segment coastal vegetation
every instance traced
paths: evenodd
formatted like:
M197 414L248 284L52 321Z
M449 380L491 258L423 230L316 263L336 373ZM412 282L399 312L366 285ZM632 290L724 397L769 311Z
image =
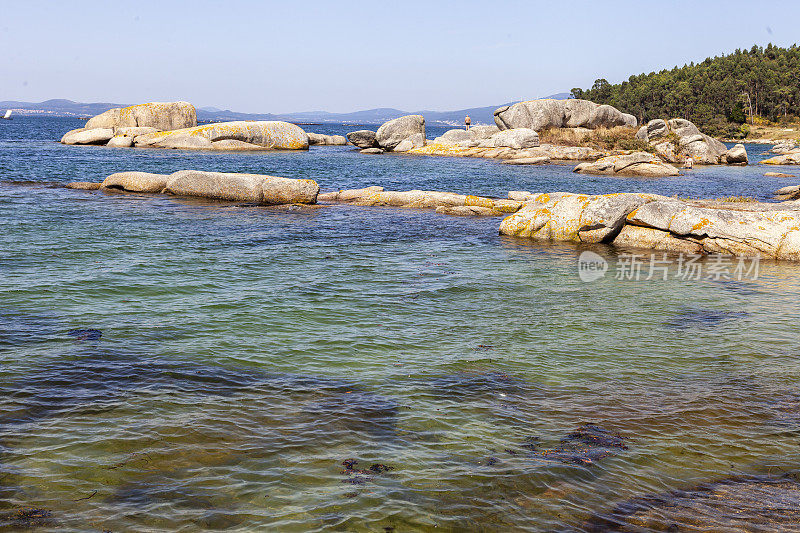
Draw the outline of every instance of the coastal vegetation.
M539 132L540 142L560 146L585 146L600 150L623 150L652 152L656 151L647 141L635 138L637 128L623 126L608 128L599 128L592 130L581 128L549 128Z
M613 84L602 78L595 81L590 89L573 88L571 92L573 97L610 105L635 115L641 124L653 119L669 117L680 117L692 121L710 135L743 138L750 133L749 124L766 122L785 124L797 123L797 118L800 114L800 45L783 48L770 44L765 47L755 46L748 50L737 50L731 54L708 58L700 62L655 72L634 75L619 84Z

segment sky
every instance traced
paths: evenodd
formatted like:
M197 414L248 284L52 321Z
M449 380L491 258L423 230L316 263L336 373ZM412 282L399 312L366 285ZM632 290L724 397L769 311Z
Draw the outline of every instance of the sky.
M306 0L302 2L210 1L62 2L0 0L0 100L41 101L57 97L84 102L134 103L185 100L197 105L257 113L282 113L319 110L345 112L388 106L406 111L447 110L497 105L591 86L598 77L617 83L635 74L668 68L758 44L787 46L800 41L800 0L742 1L646 1L468 1L341 2Z

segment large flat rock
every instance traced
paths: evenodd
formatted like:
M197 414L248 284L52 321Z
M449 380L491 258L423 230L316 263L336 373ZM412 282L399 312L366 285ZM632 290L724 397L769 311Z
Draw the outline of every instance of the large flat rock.
M184 170L171 174L166 184L165 192L178 195L199 197L222 200L242 201L270 205L296 203L309 204L316 203L319 187L314 180L285 178L266 175L211 172L192 170Z
M214 149L213 143L228 140L240 141L257 147L286 150L303 150L308 149L309 143L308 135L298 126L282 121L232 121L205 125L171 131L164 131L138 136L135 140L136 147L150 147L188 149Z

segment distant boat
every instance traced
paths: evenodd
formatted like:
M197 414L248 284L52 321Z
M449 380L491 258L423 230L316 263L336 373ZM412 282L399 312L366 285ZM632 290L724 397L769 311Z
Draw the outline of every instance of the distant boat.
M11 120L11 116L12 112L11 110L7 110L5 114L2 118L6 120Z

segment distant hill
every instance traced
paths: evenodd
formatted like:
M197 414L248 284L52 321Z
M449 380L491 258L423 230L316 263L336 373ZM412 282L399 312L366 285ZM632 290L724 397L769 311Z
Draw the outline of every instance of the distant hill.
M504 104L448 111L407 111L391 108L380 108L344 113L334 113L323 111L300 112L283 114L237 112L208 106L197 109L198 121L211 122L237 120L282 120L299 123L334 123L375 125L407 114L423 114L429 124L462 125L466 115L471 117L473 124L493 124L493 111ZM130 104L102 103L82 103L61 99L55 99L37 103L14 101L0 101L0 110L12 109L33 114L47 114L61 116L94 116L114 107L124 107ZM570 97L569 93L559 93L545 98L565 99Z
M0 101L0 109L10 109L32 111L54 115L69 116L93 116L101 113L111 108L124 106L123 104L109 103L81 103L63 99L52 99L46 101L37 103L14 101Z

